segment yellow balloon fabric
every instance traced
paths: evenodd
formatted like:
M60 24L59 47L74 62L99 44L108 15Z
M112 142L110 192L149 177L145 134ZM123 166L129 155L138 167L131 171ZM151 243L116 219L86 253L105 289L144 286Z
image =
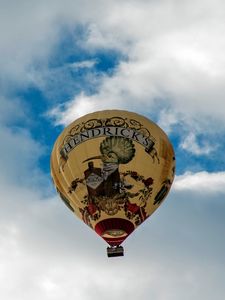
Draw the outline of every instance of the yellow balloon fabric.
M73 213L96 232L111 246L118 246L144 221L158 208L168 193L174 178L175 168L175 157L173 148L165 133L152 121L136 113L119 110L105 110L86 115L76 120L63 131L56 141L51 156L51 174L56 188L61 198Z

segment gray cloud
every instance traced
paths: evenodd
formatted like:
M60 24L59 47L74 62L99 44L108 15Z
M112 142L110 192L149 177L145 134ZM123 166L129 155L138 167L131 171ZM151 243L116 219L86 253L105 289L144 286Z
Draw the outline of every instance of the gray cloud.
M183 296L186 299L203 297L208 300L214 295L217 300L224 291L224 286L222 282L225 244L221 238L224 226L224 202L215 196L213 205L206 190L202 198L206 197L209 201L199 201L198 196L194 191L189 198L186 192L173 192L159 210L148 220L124 243L125 249L125 258L107 259L105 251L106 244L98 237L84 224L74 218L71 213L59 199L54 198L42 199L38 191L32 191L19 187L6 186L1 188L1 195L5 200L0 214L1 246L0 256L1 266L1 297L7 300L16 298L26 300L32 296L36 299L63 299L69 297L81 297L81 299L97 299L101 296L110 299L117 297L126 297L144 299L150 295L155 299L179 299Z
M32 139L28 130L22 129L17 128L13 130L6 127L0 127L0 138L2 142L0 153L1 172L0 175L2 181L7 180L16 183L30 184L35 183L37 179L41 177L41 173L36 166L38 160L43 153L44 149L44 146L42 146L37 142Z

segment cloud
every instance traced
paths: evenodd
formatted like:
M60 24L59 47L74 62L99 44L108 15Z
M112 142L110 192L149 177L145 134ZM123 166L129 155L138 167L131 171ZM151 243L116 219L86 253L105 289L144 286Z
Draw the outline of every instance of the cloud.
M203 3L199 0L194 4L175 1L129 1L120 1L120 5L115 1L96 1L94 5L88 1L68 1L66 6L57 1L47 4L42 1L38 3L32 2L28 7L23 0L15 13L11 4L2 4L3 17L1 19L1 28L7 28L7 32L2 32L1 52L4 54L0 60L1 71L4 76L4 89L12 90L17 85L36 84L44 93L49 94L50 84L41 84L41 82L53 80L53 76L48 77L48 63L54 50L65 35L66 30L72 31L82 24L85 33L83 39L79 41L81 47L94 51L98 49L115 49L127 56L127 63L121 61L117 71L110 77L102 77L100 85L96 81L98 91L94 95L86 94L84 89L81 93L75 92L71 100L71 106L79 109L80 102L88 108L90 104L94 109L106 102L108 107L116 105L120 107L130 107L135 111L159 114L159 102L162 108L166 101L169 111L174 111L180 119L182 115L200 119L209 117L220 123L224 131L224 111L219 108L223 105L224 85L224 55L225 41L221 39L224 29L223 3L218 0L213 4L209 1ZM58 110L58 118L63 123L67 123L62 119L71 112ZM85 94L85 99L80 100L81 96ZM78 40L76 34L73 40ZM61 75L56 72L55 77ZM90 86L93 78L90 77Z
M209 141L204 141L202 145L200 145L198 144L196 135L192 132L187 136L186 136L184 140L181 144L180 147L187 151L188 151L195 155L209 155L211 152L216 151L215 146L216 145L210 145Z
M113 299L118 296L144 300L150 296L160 300L167 298L172 300L181 298L185 289L186 299L203 297L209 300L216 291L218 296L224 292L223 277L223 270L219 253L223 253L225 246L223 242L219 237L224 227L224 218L216 213L223 208L214 198L214 209L211 213L212 221L208 223L209 213L205 214L209 202L202 203L201 211L194 204L198 197L195 193L191 200L187 201L186 195L180 193L176 195L176 190L157 212L139 228L125 243L125 257L108 259L105 252L106 244L98 237L84 224L75 218L58 197L43 198L38 190L32 191L20 186L1 186L1 197L5 198L0 215L0 258L1 268L0 275L1 287L0 297L9 300L13 299L26 300L32 296L34 300L42 298L43 300L76 297L86 300L102 297ZM207 190L203 196L208 197ZM213 233L217 229L217 236Z
M75 62L70 64L69 66L72 68L78 69L87 68L91 68L95 66L97 62L97 60L83 60L85 61Z
M122 2L120 6L112 3L102 6L100 12L102 18L97 19L94 11L88 18L89 23L86 38L83 43L83 47L94 49L107 49L107 47L118 49L127 55L127 62L121 61L113 75L102 77L94 94L87 94L84 90L70 99L70 104L63 109L54 110L58 124L68 124L73 111L75 117L103 107L116 107L121 108L128 107L133 110L146 114L159 116L161 110L173 112L177 122L181 123L185 127L190 124L192 120L198 120L200 123L207 120L214 132L218 131L217 124L221 125L219 129L224 131L224 112L221 108L223 104L224 86L224 64L223 51L225 43L221 36L224 28L223 13L219 14L215 5L211 6L210 2L204 3L204 14L202 10L202 1L192 4L164 1L156 2L139 2L133 1L130 3ZM225 4L217 2L220 6ZM205 131L205 127L200 130Z
M196 173L188 172L182 175L178 176L177 175L174 185L174 189L178 191L191 191L196 192L203 193L206 191L211 194L212 193L218 194L219 193L225 193L225 172L210 173L205 171L204 171Z
M2 181L10 181L19 184L30 184L35 183L35 176L37 180L41 175L41 171L36 168L37 163L40 157L44 151L44 146L41 146L39 143L32 139L28 130L24 129L15 128L14 130L6 127L1 127L0 136L1 141L3 141L0 151L0 159L1 169L5 171L0 172L0 177Z
M25 1L21 1L16 10L13 4L7 3L1 3L1 19L0 23L1 31L1 38L0 49L2 54L0 60L1 71L0 75L3 82L2 88L8 92L16 87L26 86L31 81L29 69L31 65L35 64L39 61L46 60L53 46L58 34L57 25L55 22L54 8L48 10L43 3L36 4L35 1L31 1L28 6Z
M172 132L174 127L178 125L181 118L181 117L177 115L177 113L171 110L167 109L162 109L159 114L158 125L167 132L167 134L171 133Z
M22 102L18 97L16 98L9 98L2 95L0 97L1 106L0 107L0 125L6 126L9 125L14 125L18 123L20 120L20 122L25 119L26 113L26 109L24 106L22 109Z
M48 115L56 121L54 122L58 125L60 124L64 125L68 125L69 124L77 118L91 112L106 109L108 109L110 102L110 107L111 109L115 108L116 109L126 107L126 105L122 106L124 105L118 101L111 95L111 99L109 95L106 102L106 95L101 97L93 96L90 97L82 93L80 95L75 98L75 100L70 102L63 106L60 105L50 111Z

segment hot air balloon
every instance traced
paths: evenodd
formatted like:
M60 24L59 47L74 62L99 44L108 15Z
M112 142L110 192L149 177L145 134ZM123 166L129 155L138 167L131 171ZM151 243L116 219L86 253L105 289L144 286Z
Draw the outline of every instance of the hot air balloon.
M131 112L119 110L105 110L86 115L72 122L61 134L56 141L51 154L51 174L55 187L61 198L71 211L109 244L107 251L109 257L124 255L122 244L127 237L151 215L161 204L169 192L174 178L175 168L175 157L173 148L166 134L155 123L141 115Z

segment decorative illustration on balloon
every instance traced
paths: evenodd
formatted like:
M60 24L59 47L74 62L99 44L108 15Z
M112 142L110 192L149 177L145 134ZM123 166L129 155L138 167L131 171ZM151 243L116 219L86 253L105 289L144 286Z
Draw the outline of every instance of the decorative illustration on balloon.
M52 152L51 167L53 181L64 203L85 223L104 239L112 247L107 256L119 256L115 251L128 236L155 211L165 198L169 191L174 177L175 165L175 159L173 149L165 133L155 124L142 116L127 111L109 110L87 115L75 121L65 129L56 142Z
M101 155L86 159L84 162L88 162L88 168L84 172L84 178L77 178L71 182L69 193L75 192L78 183L86 185L88 193L84 197L82 203L86 205L81 211L83 215L83 220L90 226L90 219L96 220L99 219L102 211L111 216L115 215L120 209L124 209L128 219L135 219L135 224L138 225L145 220L146 216L144 209L152 191L151 185L153 184L154 180L150 177L146 179L142 176L133 171L119 172L119 164L126 164L132 160L135 155L135 148L133 142L127 138L117 137L106 137L100 145L100 149ZM137 192L132 192L134 185L125 179L129 177L135 181L143 183L141 188ZM103 164L102 168L95 168L93 160L100 158ZM140 206L129 201L129 198L139 197Z

